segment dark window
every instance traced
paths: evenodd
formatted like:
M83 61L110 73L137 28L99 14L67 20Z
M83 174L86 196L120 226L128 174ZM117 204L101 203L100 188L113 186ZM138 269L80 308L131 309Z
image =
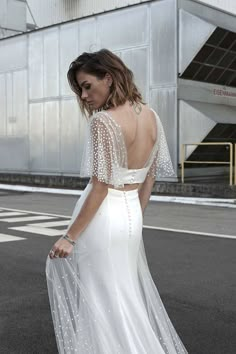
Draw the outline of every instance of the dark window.
M236 33L217 27L206 42L195 56L192 61L180 77L187 79L219 84L223 85L236 87Z
M193 60L195 61L204 62L209 56L212 52L213 52L214 48L206 45L202 47L202 48L198 53Z
M221 77L219 77L218 81L217 79L217 84L227 85L227 83L231 81L234 73L232 71L226 70L228 71L225 71Z
M192 78L198 70L199 69L201 65L193 62L187 67L188 68L184 71L183 76L185 78L187 78L192 79Z
M215 49L208 59L207 58L206 63L212 64L213 65L217 65L219 61L225 53L225 51L221 49Z
M216 46L221 42L222 38L225 34L225 30L221 28L217 27L215 31L213 33L209 38L206 44L211 44Z
M230 50L236 52L236 41L231 48Z
M236 87L236 75L235 75L233 80L230 82L230 86Z
M236 59L235 59L232 64L231 64L229 68L235 70L236 70Z
M231 52L230 52L226 54L222 59L218 65L224 67L229 67L229 66L233 61L235 57L236 59L236 54L235 54Z
M210 75L207 80L209 82L215 83L219 77L224 71L224 69L214 68L214 69Z
M200 81L204 81L204 80L209 73L210 73L213 68L209 66L203 66L201 69L194 78L196 80Z
M234 42L236 38L236 34L233 32L228 32L225 38L220 42L219 46L222 48L229 49L227 48L231 47L232 43Z

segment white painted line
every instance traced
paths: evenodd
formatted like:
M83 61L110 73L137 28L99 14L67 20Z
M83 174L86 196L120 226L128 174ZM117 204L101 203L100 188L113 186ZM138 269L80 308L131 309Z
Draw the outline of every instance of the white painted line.
M51 188L28 186L18 185L14 185L0 184L0 189L6 190L25 191L31 192L46 193L56 194L73 195L81 195L83 191L82 190L64 189Z
M27 213L29 213L39 215L45 215L57 217L61 217L70 219L71 217L72 216L67 216L59 214L46 213L40 212L29 210L22 210L22 212ZM18 209L6 208L4 208L4 210L19 211Z
M12 218L5 218L1 219L0 217L0 221L9 222L9 223L20 222L33 221L38 220L53 219L56 217L50 216L30 216L26 217Z
M196 231L180 229L176 229L160 227L153 226L143 225L143 228L150 229L158 230L167 231L178 233L185 233L197 235L213 237L225 238L236 239L236 235L231 235L219 234L211 233Z
M183 197L163 196L157 196L153 195L150 197L150 201L159 202L179 203L184 204L200 205L209 206L223 207L232 208L236 208L236 200L234 199L224 199L204 198L199 198Z
M236 236L229 235L219 234L210 233L202 232L187 230L176 229L159 227L151 226L147 225L143 225L143 228L160 230L167 231L169 231L179 233L186 233L200 235L204 236L217 237L228 238L235 239L236 237ZM60 217L67 218L70 220L72 218L64 215L53 214L37 212L28 211L24 210L24 212L29 212L41 215L50 215L56 217ZM56 230L61 233L60 234L56 234L55 236L60 235L64 232L66 232L66 230ZM17 210L19 209L14 209L4 208L4 210ZM16 228L16 230L22 228L24 227L18 227L20 228ZM47 235L49 236L53 236L55 235L49 235L47 231ZM32 224L31 227L33 228ZM49 231L51 230L49 229L48 229ZM35 232L35 227L34 230Z
M12 236L5 234L0 234L0 242L5 242L14 241L25 240L25 238L18 237L16 236Z
M21 212L1 212L0 215L0 219L3 217L16 216L25 215L25 213Z
M33 226L36 227L40 227L44 228L47 227L51 227L64 226L68 225L70 221L68 220L66 221L60 221L50 222L34 223Z
M63 235L66 230L54 230L47 228L39 228L31 226L21 226L17 227L9 227L9 229L26 232L48 236L58 236Z

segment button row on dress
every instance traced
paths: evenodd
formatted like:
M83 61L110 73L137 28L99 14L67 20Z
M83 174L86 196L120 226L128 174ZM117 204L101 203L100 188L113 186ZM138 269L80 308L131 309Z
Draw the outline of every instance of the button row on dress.
M126 194L126 193L127 192L123 191L125 199L125 201L127 209L128 216L129 228L129 238L131 237L132 233L132 226L131 215L130 210L127 199Z

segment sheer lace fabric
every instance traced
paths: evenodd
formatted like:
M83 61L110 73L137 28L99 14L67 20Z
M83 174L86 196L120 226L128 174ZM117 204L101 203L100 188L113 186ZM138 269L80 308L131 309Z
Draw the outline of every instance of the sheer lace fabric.
M87 131L80 172L80 177L87 177L96 176L99 181L114 185L116 187L123 187L122 175L121 168L127 168L127 157L126 148L122 132L118 124L105 112L99 112L90 118Z
M80 176L83 177L97 176L98 180L113 185L118 188L123 187L127 180L125 174L129 171L127 163L128 160L126 147L124 137L120 126L107 112L103 111L95 114L91 117L88 123L88 128L86 134L85 145L81 163ZM147 168L147 175L160 178L173 177L175 175L163 127L159 117L154 110L156 120L157 138L148 160L142 168ZM134 179L132 183L136 183Z
M175 174L168 147L164 130L163 126L159 117L156 112L152 110L154 113L156 118L157 128L157 147L153 153L153 156L151 156L151 165L149 170L147 174L149 176L161 178L175 177Z
M170 320L150 273L145 253L142 232L142 213L137 189L130 191L123 191L109 188L107 195L91 222L78 239L70 257L53 259L47 258L46 271L48 290L58 350L59 354L188 354L186 350ZM73 223L92 187L90 182L75 206L69 226Z
M143 219L138 190L124 191L108 187L108 193L89 224L80 235L70 255L66 258L46 259L46 276L51 310L57 345L59 354L187 354L187 351L171 322L166 311L149 270L145 252L142 233ZM124 185L127 168L127 154L123 136L119 126L106 112L100 112L93 116L88 124L85 150L82 161L81 175L87 177L96 176L100 181L120 187ZM170 158L166 151L167 146L159 118L156 114L158 139L146 164L146 171L154 175L160 171L167 174L171 172ZM73 224L92 188L92 183L89 183L76 203L68 228Z

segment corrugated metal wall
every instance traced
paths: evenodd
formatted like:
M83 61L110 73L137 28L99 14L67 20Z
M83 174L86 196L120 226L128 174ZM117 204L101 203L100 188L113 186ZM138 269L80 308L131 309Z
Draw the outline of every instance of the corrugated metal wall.
M236 1L234 0L198 0L198 2L205 4L210 5L222 10L229 12L233 14L236 14Z
M105 47L118 54L131 69L134 73L136 82L142 93L145 101L158 111L165 127L174 164L177 168L177 157L176 153L177 139L177 17L176 0L162 0L140 5L111 12L40 30L13 38L0 41L0 51L7 54L0 57L0 130L0 171L70 175L77 174L79 170L84 136L85 118L81 117L76 99L68 84L66 75L70 62L83 51L95 50Z
M107 11L124 7L135 4L141 3L148 0L93 0L42 0L38 1L32 0L28 0L28 4L31 10L36 22L39 27L42 27L57 23L64 22L70 20L87 16ZM29 12L28 11L28 22L33 22Z
M74 19L79 18L106 11L144 2L145 1L152 1L150 0L82 0L42 0L38 1L32 0L28 0L28 3L38 26L41 27ZM195 0L198 2L211 5L223 10L236 14L236 0ZM27 22L32 23L32 18L28 10L27 18Z

